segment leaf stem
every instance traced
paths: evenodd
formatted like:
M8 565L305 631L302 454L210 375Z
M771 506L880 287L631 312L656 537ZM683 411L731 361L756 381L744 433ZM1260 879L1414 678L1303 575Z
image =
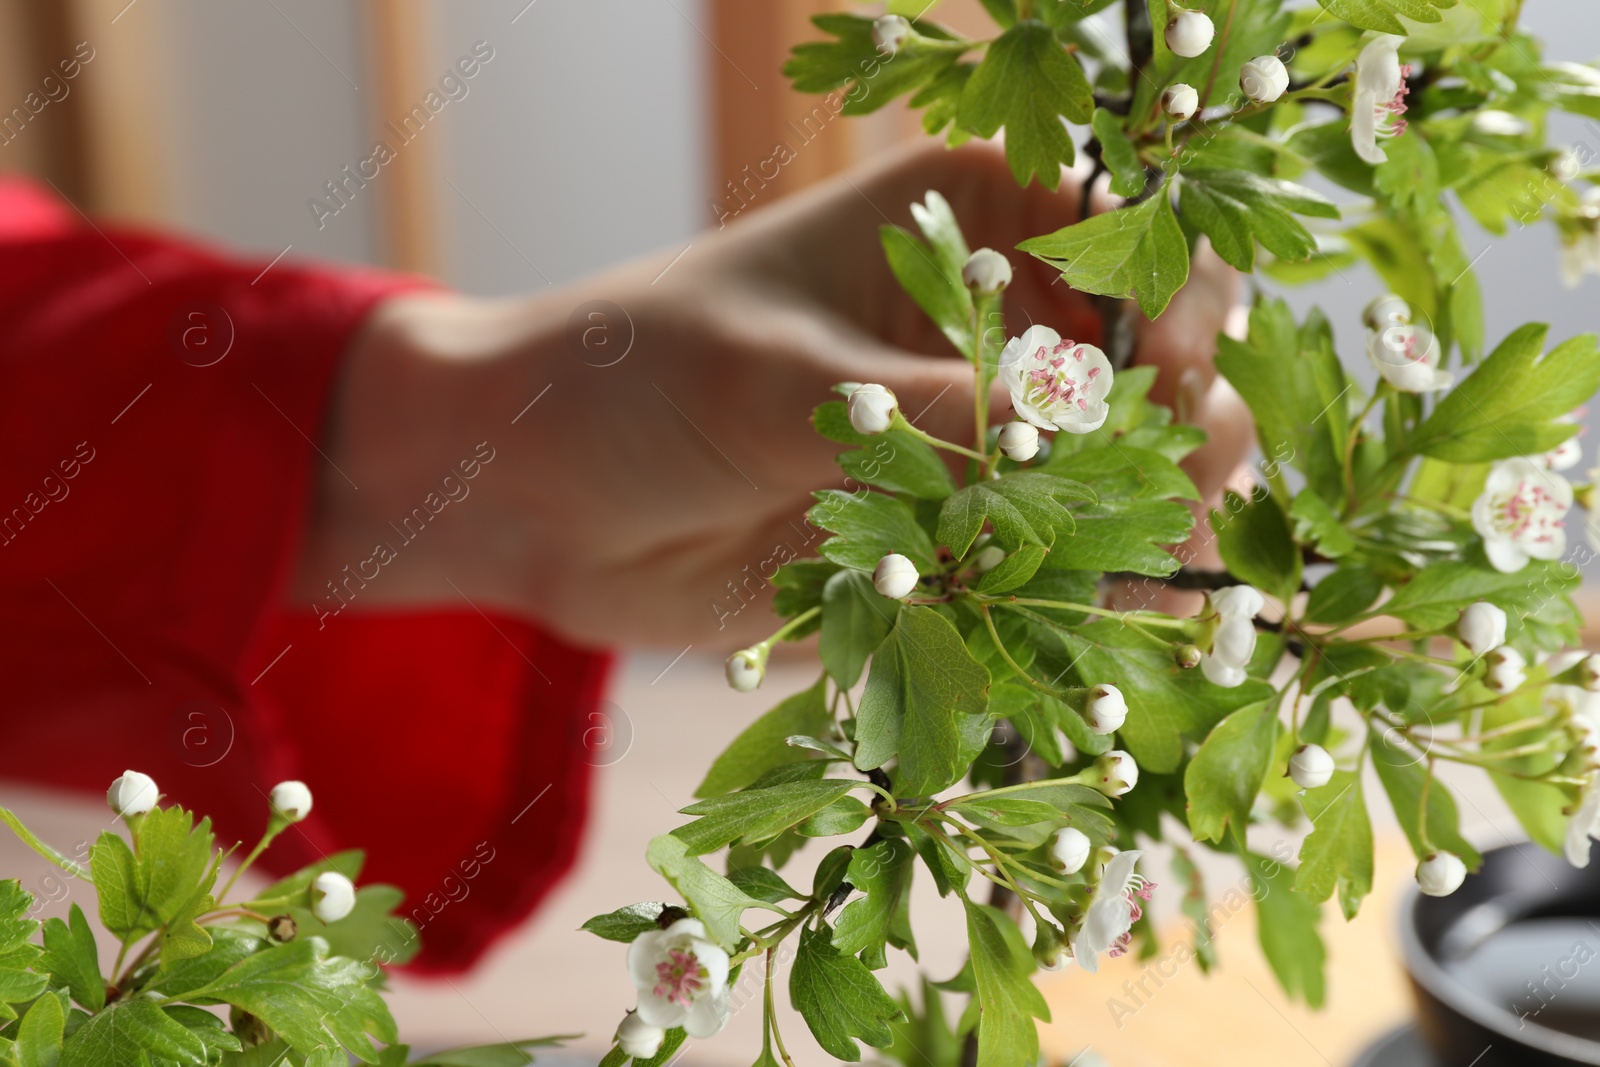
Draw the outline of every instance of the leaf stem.
M895 427L906 431L918 439L934 447L948 450L975 460L980 464L985 462L987 457L983 453L932 436L921 430L902 416L898 416L895 421Z

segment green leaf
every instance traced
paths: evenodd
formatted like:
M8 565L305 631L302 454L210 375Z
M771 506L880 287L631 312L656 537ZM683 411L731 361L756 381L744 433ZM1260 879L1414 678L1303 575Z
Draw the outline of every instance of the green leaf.
M535 1062L535 1056L529 1049L556 1047L581 1035L557 1035L549 1037L454 1048L428 1054L410 1062L409 1067L524 1067Z
M1230 490L1224 494L1223 510L1212 510L1210 519L1222 560L1231 573L1287 604L1300 589L1302 573L1301 554L1292 537L1288 520L1272 495L1264 492L1250 500Z
M45 859L73 876L87 881L91 880L91 872L67 856L40 839L29 830L14 813L4 807L0 807L0 822L8 826L25 845Z
M991 570L984 574L978 583L978 591L992 595L1008 592L1016 589L1030 581L1043 562L1048 552L1046 548L1038 545L1024 544Z
M728 873L729 880L740 889L755 898L770 903L777 904L789 899L804 899L806 895L793 888L775 871L762 865L732 868Z
M905 840L888 840L864 849L854 850L846 878L863 896L852 901L840 912L833 938L834 946L842 953L859 956L868 967L875 970L887 966L885 947L892 939L900 947L911 942L909 922L896 931L894 923L897 913L904 914L913 871L914 850Z
M817 432L833 441L859 446L857 450L841 453L837 460L845 473L861 482L896 493L907 493L924 499L941 500L950 495L955 487L948 468L934 449L905 430L893 428L879 435L863 435L854 430L849 421L846 402L832 401L818 406L811 419Z
M362 850L353 849L339 852L311 864L267 887L256 894L254 900L265 901L297 897L308 892L313 881L318 875L330 871L342 874L352 881L357 881L363 868L365 855Z
M126 943L153 930L157 924L156 916L145 906L138 861L125 841L115 833L103 830L90 850L90 864L99 901L99 914L102 926Z
M1223 335L1218 337L1217 369L1244 398L1254 417L1262 450L1271 461L1291 464L1306 473L1309 487L1325 499L1343 499L1342 462L1347 416L1343 405L1349 389L1325 323L1318 314L1308 320L1304 330L1297 329L1292 312L1281 299L1260 302L1251 312L1248 339L1242 342Z
M171 1005L163 1008L167 1015L182 1025L200 1039L205 1048L208 1063L219 1064L224 1052L240 1052L243 1048L240 1039L226 1029L223 1019L201 1008L187 1005Z
M1336 771L1328 784L1303 793L1302 802L1314 829L1301 846L1300 863L1295 875L1294 890L1313 902L1322 903L1338 891L1341 907L1347 920L1354 918L1372 887L1374 864L1373 836L1360 774L1348 771Z
M1438 23L1444 18L1440 10L1455 7L1457 0L1318 0L1322 7L1329 13L1359 28L1400 35L1406 35L1410 30L1399 16L1423 23Z
M1432 563L1419 571L1382 606L1382 613L1402 619L1416 629L1437 631L1453 623L1461 610L1477 600L1487 600L1514 615L1549 597L1570 592L1578 587L1579 577L1573 567L1557 562L1534 561L1517 573L1506 574L1478 562L1443 561Z
M959 125L987 139L1004 126L1006 158L1018 183L1026 186L1036 173L1044 186L1056 189L1062 167L1074 161L1074 144L1061 118L1077 124L1089 123L1093 109L1093 91L1076 57L1067 52L1048 25L1032 20L1016 23L991 45L964 88L958 111Z
M856 766L863 770L881 767L898 756L895 782L898 795L930 795L958 781L986 743L989 720L986 713L989 672L972 656L952 624L932 608L911 606L902 609L893 630L877 651L858 710Z
M668 833L652 839L646 851L647 862L681 894L693 912L705 925L712 939L730 951L740 939L739 919L745 909L753 907L769 907L766 903L749 896L727 879L713 871L689 852L686 843L680 838Z
M1123 130L1121 117L1103 108L1097 108L1093 114L1092 127L1101 147L1101 157L1111 176L1110 191L1116 196L1133 197L1143 192L1146 182L1145 169L1132 142Z
M936 536L958 556L964 556L987 521L993 524L995 541L1012 552L1027 544L1049 547L1059 536L1073 532L1076 523L1065 502L1095 500L1094 492L1079 482L1046 473L1024 471L968 486L948 498L941 508Z
M377 1062L378 1054L367 1034L391 1045L397 1040L395 1023L379 993L368 983L366 965L353 959L329 956L327 943L318 937L302 937L288 943L272 945L239 961L212 982L188 994L188 1000L204 997L229 1003L258 1017L302 1055L309 1056L330 1045L339 1046L367 1063Z
M1184 777L1188 822L1196 840L1223 841L1230 826L1241 835L1248 824L1249 814L1270 767L1278 731L1276 708L1272 700L1245 707L1230 714L1212 730L1187 767Z
M871 573L883 555L894 552L906 555L921 567L932 568L937 560L937 552L927 533L917 522L911 506L902 500L875 492L848 493L841 490L824 490L814 494L818 502L807 514L811 522L837 535L823 542L818 549L824 557L840 565Z
M44 952L38 964L49 972L54 983L67 988L73 999L90 1011L98 1011L105 1006L105 981L100 972L95 937L82 910L76 903L70 905L68 922L55 917L45 921L43 930Z
M1096 495L1093 502L1072 507L1073 535L1059 538L1044 563L1049 570L1124 571L1163 577L1177 571L1179 563L1162 545L1180 543L1187 538L1194 524L1190 510L1173 498L1197 499L1199 495L1191 480L1171 460L1157 453L1115 443L1071 453L1051 468L1081 480Z
M959 351L966 355L973 350L973 309L971 292L948 275L941 267L932 248L899 226L885 225L880 228L880 238L885 255L898 283Z
M1034 966L1032 955L1014 921L998 908L973 903L964 897L972 969L976 985L978 1048L977 1067L1009 1067L1036 1062L1040 1053L1035 1018L1050 1021L1049 1007L1029 978Z
M211 866L213 839L208 818L195 825L192 813L174 806L153 809L140 820L137 831L139 878L145 906L155 913L159 924L167 923L184 910L204 881Z
M714 796L747 786L772 768L808 759L806 751L787 744L787 737L799 734L813 735L826 732L833 724L825 702L825 677L819 676L817 682L810 688L787 698L749 725L714 762L695 792L696 797Z
M852 795L838 798L822 809L807 817L794 827L794 832L805 837L832 837L851 833L865 823L872 815L872 809Z
M1550 450L1578 431L1572 424L1552 421L1582 406L1600 387L1600 357L1594 335L1582 335L1561 344L1541 358L1547 327L1531 323L1513 332L1463 381L1437 404L1430 416L1405 443L1406 450L1460 463L1535 454Z
M1326 624L1342 623L1369 609L1383 590L1382 580L1363 563L1356 564L1340 567L1325 577L1311 590L1306 603L1305 616L1307 621Z
M164 960L157 974L148 986L167 996L190 998L193 992L216 980L231 967L267 946L265 940L244 929L225 927L219 927L213 931L213 944L211 950L203 955L176 961Z
M1298 997L1311 1007L1319 1008L1324 1004L1326 950L1317 928L1320 921L1320 908L1304 896L1291 892L1296 875L1293 871L1270 859L1246 852L1244 857L1253 885L1253 893L1257 906L1257 933L1263 952L1286 994L1292 999Z
M17 879L0 881L0 1024L15 1017L16 1013L9 1005L30 1000L44 992L47 986L46 975L31 970L41 954L41 949L30 942L41 924L26 917L33 901L32 895L22 889Z
M286 909L297 924L301 936L314 935L326 941L331 955L366 961L376 959L384 964L400 965L412 959L421 947L419 932L411 920L394 914L404 900L404 892L392 885L374 883L358 887L351 914L333 923L324 923L306 906L295 904Z
M1184 889L1179 906L1182 913L1190 922L1194 933L1193 944L1196 960L1203 973L1208 973L1218 963L1214 941L1215 931L1212 925L1203 875L1186 850L1180 847L1174 850L1172 861L1173 875Z
M1395 815L1416 854L1420 857L1431 851L1426 845L1446 850L1460 857L1470 870L1477 870L1482 857L1459 832L1459 815L1453 796L1444 782L1435 780L1428 790L1426 828L1429 841L1425 844L1421 838L1419 821L1426 770L1412 753L1386 741L1370 746L1374 767L1389 799Z
M1085 292L1119 298L1136 298L1147 317L1156 318L1187 279L1189 268L1188 244L1174 214L1165 185L1146 200L1136 205L1096 215L1050 234L1026 240L1017 247L1056 267L1069 286Z
M1210 684L1198 670L1184 670L1175 664L1169 644L1157 643L1112 618L1060 635L1077 677L1087 685L1106 683L1117 685L1136 714L1130 714L1119 734L1142 770L1168 774L1177 769L1184 754L1185 739L1198 742L1231 711L1268 699L1274 691L1270 685L1252 678L1237 688L1226 689Z
M607 940L630 943L642 933L658 928L657 918L665 905L659 902L645 902L625 906L609 913L595 916L584 922L580 928Z
M1095 838L1110 839L1115 831L1110 816L1111 802L1096 790L1070 782L1057 780L1041 780L986 793L952 806L953 810L960 810L977 821L1019 827L1030 823L1017 821L1049 810L1054 824L1072 826ZM1054 827L1037 836L1041 842Z
M1353 550L1355 543L1353 537L1344 526L1332 508L1321 496L1310 490L1304 490L1295 496L1289 510L1289 517L1294 525L1293 536L1298 543L1313 546L1319 554L1329 559L1336 559Z
M176 1065L183 1067L203 1067L207 1058L206 1046L201 1038L173 1019L152 1001L140 997L114 1003L87 1018L63 1043L58 1067L149 1067L153 1064Z
M681 813L702 816L672 832L688 845L688 855L702 855L738 841L753 844L765 842L832 804L862 783L851 779L823 779L819 781L801 781L760 789L745 790L705 799L682 809Z
M1183 222L1209 237L1213 247L1227 263L1247 272L1253 269L1257 240L1279 259L1306 261L1317 249L1317 241L1296 218L1296 214L1335 219L1340 216L1336 205L1311 190L1288 181L1256 175L1244 170L1185 169L1180 186L1180 208Z
M854 1063L861 1058L857 1039L877 1048L887 1047L894 1038L888 1024L903 1017L899 1008L862 961L841 952L832 944L832 931L824 924L817 928L802 928L790 978L790 995L793 1006L801 1013L819 1045L834 1058Z
M823 14L812 17L815 25L838 40L804 43L795 47L782 71L800 92L823 93L844 89L837 111L846 115L870 114L904 93L913 91L937 79L957 61L961 50L942 46L949 34L932 24L917 22L918 33L942 43L932 43L913 38L893 58L879 55L871 37L873 19L847 14Z
M877 593L869 576L859 571L842 571L831 578L824 590L822 605L822 628L819 653L824 666L837 685L846 689L853 687L859 679L867 661L891 630L899 605Z
M61 1056L65 1019L62 1003L55 995L39 996L23 1017L16 1033L14 1051L17 1067L57 1067Z

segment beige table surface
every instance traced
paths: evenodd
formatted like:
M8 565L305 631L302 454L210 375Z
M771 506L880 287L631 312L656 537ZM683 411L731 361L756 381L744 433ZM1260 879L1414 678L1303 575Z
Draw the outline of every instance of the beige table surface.
M396 977L392 999L405 1039L429 1047L559 1032L586 1032L580 1047L601 1049L631 998L622 963L624 948L577 931L584 918L627 902L662 898L665 888L641 860L647 840L672 826L717 748L748 720L810 681L797 667L776 665L758 695L734 695L720 680L720 662L691 654L669 666L670 656L635 657L624 668L611 696L634 726L633 749L599 775L593 820L579 868L535 920L509 938L471 975L433 982ZM1357 922L1348 925L1329 907L1323 924L1330 954L1328 1007L1321 1013L1286 1004L1256 948L1252 915L1241 911L1217 932L1222 969L1207 977L1190 963L1159 987L1132 958L1112 962L1096 976L1068 971L1043 980L1055 1019L1043 1033L1045 1047L1065 1064L1087 1047L1113 1067L1240 1065L1343 1067L1361 1048L1406 1017L1410 1006L1394 947L1396 899L1413 863L1391 823L1381 823L1377 887ZM105 822L104 806L95 801L0 785L0 802L14 807L49 839L71 843L97 831ZM947 977L959 966L964 929L958 909L933 895L925 880L913 905L924 962L936 977ZM685 1063L747 1067L759 1047L760 1011L754 1004L737 1011L725 1034L692 1047ZM1506 842L1496 800L1480 786L1462 798L1469 835L1485 847ZM6 836L0 839L0 870L32 886L45 871L42 862ZM796 1016L786 1015L783 1028L801 1065L828 1063ZM1141 980L1153 991L1131 1014L1111 1010L1110 997L1133 1004L1123 984ZM1217 894L1238 882L1241 874L1225 860L1211 866L1206 878ZM903 959L892 964L886 980L893 989L913 974ZM1164 926L1181 934L1182 921L1159 912ZM1158 855L1150 864L1160 880Z

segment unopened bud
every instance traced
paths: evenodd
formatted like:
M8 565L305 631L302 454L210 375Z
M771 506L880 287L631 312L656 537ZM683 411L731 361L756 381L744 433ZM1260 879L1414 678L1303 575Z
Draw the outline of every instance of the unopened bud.
M760 686L764 677L767 655L763 647L757 646L738 651L729 656L725 663L725 676L729 686L739 693L751 692Z
M1133 789L1138 782L1139 770L1133 757L1123 750L1110 750L1097 758L1092 768L1093 780L1089 785L1109 797L1120 797Z
M912 33L912 28L908 20L902 16L890 14L879 17L873 23L871 34L874 46L881 55L894 56Z
M1448 852L1440 851L1426 857L1417 866L1415 876L1420 891L1427 896L1441 897L1453 894L1463 883L1467 873L1464 862L1457 856Z
M1163 111L1174 120L1183 121L1192 117L1199 108L1199 95L1194 87L1185 83L1178 83L1166 88L1161 99Z
M1004 255L990 248L981 248L971 253L962 270L962 280L967 287L983 294L991 294L1007 288L1012 280L1012 267Z
M1081 831L1073 827L1066 827L1055 832L1050 840L1049 852L1052 865L1065 874L1075 874L1082 870L1088 860L1092 847L1090 838Z
M1333 758L1322 745L1306 744L1297 749L1289 761L1289 774L1296 785L1303 789L1315 789L1327 785L1336 767Z
M1247 97L1257 103L1270 103L1279 99L1288 88L1290 78L1286 67L1276 55L1262 55L1244 63L1240 73L1240 87Z
M1167 24L1164 36L1168 48L1177 55L1186 58L1196 57L1204 53L1211 45L1215 32L1214 25L1209 16L1202 12L1187 10L1174 10Z
M269 801L272 812L291 823L298 823L310 813L312 806L312 796L308 787L301 781L291 780L278 783L271 791Z
M915 564L906 556L896 553L891 553L882 557L874 570L873 581L874 587L879 594L887 598L897 600L907 598L917 587L919 575Z
M856 432L866 435L876 435L884 432L890 428L897 410L897 399L892 392L881 384L868 383L858 386L848 397L847 406L849 419Z
M1027 422L1013 421L1002 427L998 436L998 444L1002 453L1014 461L1024 462L1033 458L1039 451L1039 430Z

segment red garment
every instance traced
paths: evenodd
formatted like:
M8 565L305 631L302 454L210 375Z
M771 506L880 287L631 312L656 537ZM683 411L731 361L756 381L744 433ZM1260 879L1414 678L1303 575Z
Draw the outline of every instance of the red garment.
M266 821L268 790L281 779L303 778L316 798L311 818L283 835L263 859L269 871L287 871L341 848L368 849L363 880L399 884L424 937L419 969L446 973L468 967L499 936L526 918L574 861L584 821L589 770L581 743L602 692L609 657L573 647L534 624L472 609L359 614L355 609L324 621L282 602L302 533L320 426L338 361L354 331L381 298L425 283L367 271L234 261L165 237L87 225L72 208L21 182L0 181L0 583L7 623L0 645L0 777L101 793L127 767L150 773L170 800L212 815L221 841L254 843ZM228 329L219 308L232 323L232 347L214 364Z

